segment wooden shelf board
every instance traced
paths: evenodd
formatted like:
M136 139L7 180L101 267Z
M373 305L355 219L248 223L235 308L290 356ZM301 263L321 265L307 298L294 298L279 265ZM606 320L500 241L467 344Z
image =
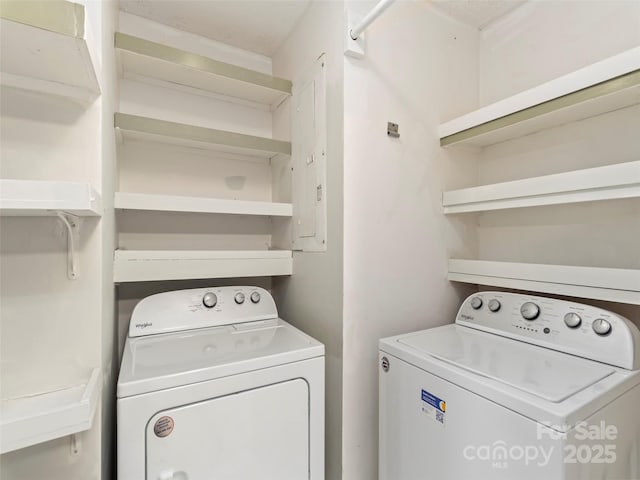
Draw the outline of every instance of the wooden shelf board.
M624 163L526 179L443 192L444 214L451 214L561 204L640 197L640 160Z
M459 144L482 147L529 134L548 128L583 119L640 103L640 46L586 67L505 99L494 103L440 125L439 134L442 146Z
M292 85L290 81L216 60L200 55L137 37L117 32L115 36L115 45L118 52L121 72L125 75L139 75L161 80L170 84L184 86L221 94L269 105L277 105L285 98L291 95Z
M79 216L101 216L102 212L101 197L88 183L52 181L41 181L2 179L0 183L0 216L50 216L55 215L60 211Z
M149 281L218 278L231 278L288 275L292 274L292 252L288 250L235 251L141 251L116 250L114 257L114 279L116 283Z
M199 213L210 213L240 215L279 216L292 217L292 205L288 203L281 203L211 198L147 194L123 192L115 192L114 208L119 209Z
M291 155L291 143L283 141L202 127L116 112L115 117L115 126L121 134L123 140L140 140L227 152L237 154L270 158L280 154Z
M99 369L94 369L86 383L61 390L12 399L2 400L2 407L0 411L0 453L5 453L90 429L100 396L102 381Z
M95 67L95 56L91 42L91 33L85 21L85 7L71 2L39 0L21 1L3 1L0 11L0 83L5 86L66 97L84 102L90 102L99 95L100 89Z
M556 294L583 298L587 298L640 305L640 270L575 266L535 264L472 260L450 259L448 277L449 281L454 281Z

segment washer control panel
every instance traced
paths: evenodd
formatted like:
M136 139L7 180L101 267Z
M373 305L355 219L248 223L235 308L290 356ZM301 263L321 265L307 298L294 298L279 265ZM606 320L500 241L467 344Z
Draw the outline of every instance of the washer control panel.
M473 294L464 301L456 318L455 323L534 344L632 370L640 369L640 331L631 321L617 314L593 306L567 301L529 295L489 291Z
M129 326L129 337L135 337L217 326L236 324L278 318L278 313L274 300L268 291L258 287L238 286L203 288L166 292L150 296L140 301L134 309Z

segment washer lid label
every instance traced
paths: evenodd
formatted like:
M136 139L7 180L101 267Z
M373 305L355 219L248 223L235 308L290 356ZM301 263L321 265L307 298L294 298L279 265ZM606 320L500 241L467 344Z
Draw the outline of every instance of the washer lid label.
M171 417L167 416L163 416L156 421L154 427L154 432L156 436L161 438L167 436L171 434L174 428L174 421Z
M427 416L438 423L444 426L445 419L446 405L445 401L423 389L421 391L421 411Z

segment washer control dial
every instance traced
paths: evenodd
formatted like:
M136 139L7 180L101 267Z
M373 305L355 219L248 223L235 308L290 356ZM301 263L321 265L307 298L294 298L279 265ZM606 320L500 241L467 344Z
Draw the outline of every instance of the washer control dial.
M206 292L203 297L202 300L203 305L208 308L212 308L216 306L217 302L217 295L212 292Z
M524 319L531 321L535 320L540 315L540 309L538 305L532 302L525 302L520 309L521 314Z
M243 304L245 300L245 296L244 293L240 292L239 292L235 294L234 299L237 304Z
M501 306L500 302L496 299L489 300L488 307L491 312L496 312L500 310Z
M592 327L595 333L602 336L606 335L610 333L612 328L610 322L604 319L600 318L592 322Z
M482 307L483 303L482 299L479 297L473 297L470 302L471 307L476 310L480 309Z
M566 325L570 328L578 328L581 324L582 320L580 316L576 313L570 312L571 313L567 313L564 317L564 321Z
M259 292L255 291L251 293L250 298L252 303L256 304L260 302L261 297Z

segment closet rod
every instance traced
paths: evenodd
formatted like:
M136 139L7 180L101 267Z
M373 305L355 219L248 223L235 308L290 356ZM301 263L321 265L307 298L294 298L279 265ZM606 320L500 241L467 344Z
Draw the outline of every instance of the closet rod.
M367 27L377 19L395 0L381 0L362 20L360 23L350 30L349 34L352 40L357 40L360 35L365 31Z

